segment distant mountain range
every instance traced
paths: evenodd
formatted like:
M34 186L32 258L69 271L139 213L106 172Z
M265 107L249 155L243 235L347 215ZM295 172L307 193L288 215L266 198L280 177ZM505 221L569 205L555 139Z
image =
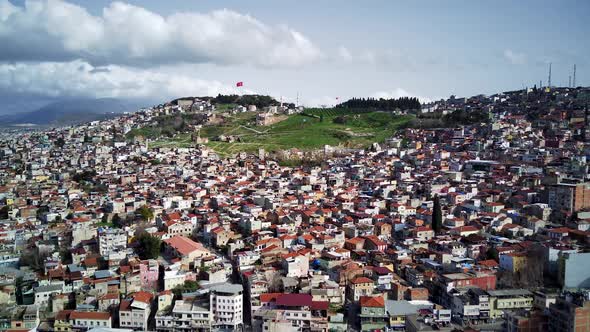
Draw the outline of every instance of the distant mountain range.
M109 98L101 98L99 99L68 99L50 103L36 110L28 112L9 115L0 116L0 126L57 126L77 124L92 121L104 119L116 116L124 112L132 112L152 104L144 100L132 100Z

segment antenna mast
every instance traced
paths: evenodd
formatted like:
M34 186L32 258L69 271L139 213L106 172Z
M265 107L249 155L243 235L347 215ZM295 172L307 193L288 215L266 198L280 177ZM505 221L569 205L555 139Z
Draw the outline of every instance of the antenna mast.
M551 77L552 63L550 63L549 66L548 84L548 87L551 87Z

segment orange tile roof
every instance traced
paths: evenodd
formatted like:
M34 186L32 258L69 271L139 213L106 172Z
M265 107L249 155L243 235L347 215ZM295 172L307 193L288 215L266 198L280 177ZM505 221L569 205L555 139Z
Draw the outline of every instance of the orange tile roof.
M187 255L197 250L202 250L205 248L201 244L194 241L186 237L182 236L175 236L169 239L163 241L176 250L183 255Z
M372 282L374 281L366 277L357 277L351 282L354 284L370 283L374 283Z
M110 313L106 312L90 312L72 311L70 315L70 319L81 319L102 320L107 320L111 318Z
M150 304L152 298L152 294L149 293L144 291L140 291L135 293L131 296L133 297L135 301L138 301Z
M260 295L260 301L263 302L267 302L276 301L276 299L283 293L264 293Z
M384 307L385 303L384 298L380 296L373 297L369 296L361 296L360 299L360 303L361 307Z

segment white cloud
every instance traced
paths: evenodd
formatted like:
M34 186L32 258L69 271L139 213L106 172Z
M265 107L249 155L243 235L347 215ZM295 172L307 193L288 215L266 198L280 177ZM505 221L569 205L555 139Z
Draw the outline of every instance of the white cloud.
M401 88L396 88L395 90L391 91L379 91L374 93L370 95L370 97L380 99L378 98L389 99L404 97L417 97L420 102L427 103L431 102L437 99L432 99L428 97L418 96L420 95L413 94Z
M400 72L405 71L413 71L417 69L419 62L429 62L431 65L433 61L429 58L410 56L408 51L399 49L352 49L344 46L340 46L329 59L337 63L344 65L349 65L352 63L360 65L376 66L380 67L387 67L388 70L392 70Z
M503 54L505 59L509 61L510 63L514 65L518 65L525 64L527 59L525 54L523 53L516 52L509 49L506 49Z
M122 98L155 98L160 99L187 96L213 96L221 93L225 94L232 93L240 94L254 92L246 89L238 89L231 85L227 85L217 81L202 80L188 75L178 74L155 70L147 70L111 65L103 67L96 67L79 59L71 62L48 62L33 64L28 63L6 64L0 64L0 90L8 90L14 92L56 97L84 97L101 98L105 97Z
M345 62L349 62L353 60L353 57L351 53L348 48L347 48L343 46L339 47L337 51L337 55L338 59L345 61Z
M82 59L90 63L137 65L184 63L244 64L264 67L283 66L297 66L315 61L321 57L321 52L312 42L300 33L284 25L269 26L250 16L224 9L207 13L187 12L162 16L146 9L121 2L114 2L104 9L101 16L93 16L85 8L60 0L26 0L24 7L13 6L8 0L0 0L0 44L4 50L0 54L0 60L17 61L67 61Z

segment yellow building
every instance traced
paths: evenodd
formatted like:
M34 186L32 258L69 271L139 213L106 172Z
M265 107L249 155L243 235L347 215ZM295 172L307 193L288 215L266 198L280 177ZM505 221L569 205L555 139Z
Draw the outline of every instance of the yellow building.
M371 296L375 288L374 281L366 277L358 277L353 280L349 286L349 298L355 301L359 301L361 296Z
M522 270L526 265L527 261L527 257L525 253L510 253L506 254L500 255L500 260L499 264L501 269L512 272L512 273L516 273Z
M530 291L523 289L505 289L503 290L492 290L488 291L490 302L490 317L493 318L501 317L505 311L508 311L520 309L528 309L532 308L534 296Z

